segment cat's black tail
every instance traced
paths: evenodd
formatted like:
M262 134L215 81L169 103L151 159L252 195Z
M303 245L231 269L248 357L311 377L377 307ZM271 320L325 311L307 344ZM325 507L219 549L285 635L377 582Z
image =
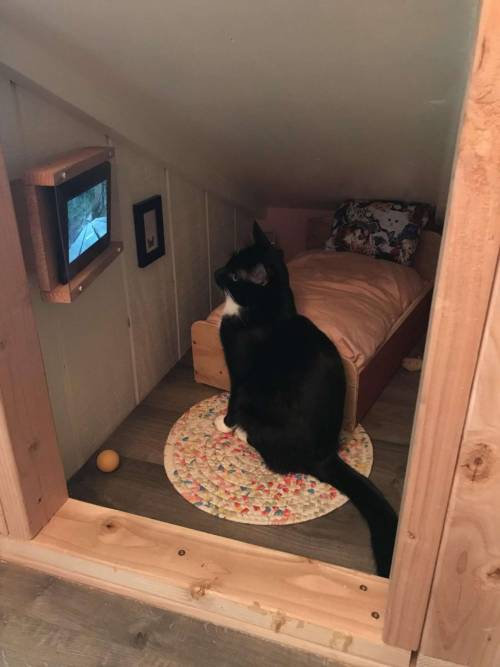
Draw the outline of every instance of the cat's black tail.
M389 577L397 526L397 515L383 495L374 484L347 464L335 453L318 465L314 475L321 481L328 483L335 487L350 499L368 523L371 534L372 546L379 576Z

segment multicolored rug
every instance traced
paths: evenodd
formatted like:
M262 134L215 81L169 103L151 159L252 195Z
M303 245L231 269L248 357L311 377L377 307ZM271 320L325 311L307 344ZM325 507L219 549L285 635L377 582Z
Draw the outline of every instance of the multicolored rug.
M214 424L215 418L220 414L226 414L228 395L224 393L205 400L193 406L176 422L169 434L164 451L164 463L168 478L175 488L186 500L202 510L218 517L247 524L279 525L299 523L322 516L343 505L348 499L330 485L322 483L310 476L298 474L284 475L275 474L267 468L259 454L249 445L240 440L232 433L224 434L217 431ZM343 459L365 476L369 475L373 461L373 452L370 438L359 424L352 437L343 439L340 452Z

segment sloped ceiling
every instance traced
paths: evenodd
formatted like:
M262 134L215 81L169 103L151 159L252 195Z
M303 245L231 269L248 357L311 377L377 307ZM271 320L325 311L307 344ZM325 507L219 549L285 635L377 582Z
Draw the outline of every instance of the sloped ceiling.
M225 176L248 187L270 205L320 205L343 196L396 196L437 201L445 191L476 19L477 3L470 0L243 0L34 0L1 0L0 11L5 20L23 30L47 50L56 50L66 64L86 65L88 75L127 92L122 104L129 104L165 137L181 137L194 151L209 157Z

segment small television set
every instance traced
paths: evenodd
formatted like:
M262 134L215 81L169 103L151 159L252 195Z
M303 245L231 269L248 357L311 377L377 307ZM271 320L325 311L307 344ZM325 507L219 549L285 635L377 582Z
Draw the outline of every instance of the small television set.
M67 283L74 277L110 244L111 218L111 163L106 161L60 184L55 187L55 200L57 212L58 236L58 260L59 276L62 283Z

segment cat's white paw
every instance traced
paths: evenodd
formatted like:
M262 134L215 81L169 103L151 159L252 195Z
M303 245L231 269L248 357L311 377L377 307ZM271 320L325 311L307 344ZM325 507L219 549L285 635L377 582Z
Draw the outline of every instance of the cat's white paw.
M222 433L228 433L234 430L230 428L225 424L224 419L225 416L221 414L215 420L215 426L218 431Z
M235 436L239 439L243 441L244 443L248 444L247 434L242 428L238 427L237 427L235 431Z

